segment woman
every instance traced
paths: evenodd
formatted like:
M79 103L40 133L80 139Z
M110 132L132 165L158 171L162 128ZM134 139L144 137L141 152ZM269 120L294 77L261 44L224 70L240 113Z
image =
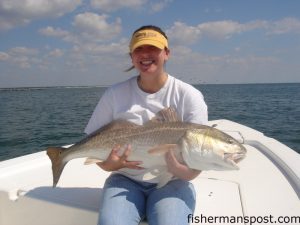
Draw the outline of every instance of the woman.
M168 39L165 33L159 28L155 26L144 26L133 32L129 48L133 66L140 74L121 83L114 85L106 90L99 102L85 130L89 134L115 119L124 119L139 124L143 124L152 118L156 113L165 108L172 107L176 110L181 121L203 124L207 124L207 108L202 95L198 90L166 73L164 66L170 56L170 51L168 47ZM195 206L195 192L193 186L189 181L198 176L200 172L189 168L185 165L178 162L172 151L166 153L165 158L169 172L173 174L173 179L161 188L156 188L158 180L154 178L146 182L142 181L143 175L149 171L139 165L143 162L135 161L126 161L131 149L129 144L122 155L117 154L121 147L116 146L105 161L97 164L104 170L113 172L106 181L104 186L100 208L99 225L137 225L142 220L146 218L150 225L181 225L188 224L187 215L193 213Z

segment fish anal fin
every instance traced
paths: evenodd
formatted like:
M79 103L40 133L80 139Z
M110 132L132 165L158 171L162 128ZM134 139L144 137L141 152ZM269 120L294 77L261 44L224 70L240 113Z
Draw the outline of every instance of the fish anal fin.
M96 163L103 162L103 160L92 158L87 158L84 163L84 165L88 165Z
M171 150L173 150L177 148L177 144L165 144L157 146L156 146L148 150L148 153L152 155L162 155Z
M159 181L157 185L157 188L160 188L164 186L171 180L172 180L173 176L170 172L166 171L164 172L158 177Z
M150 121L151 122L175 122L182 121L179 118L177 113L175 109L171 107L167 108L165 108L158 112Z

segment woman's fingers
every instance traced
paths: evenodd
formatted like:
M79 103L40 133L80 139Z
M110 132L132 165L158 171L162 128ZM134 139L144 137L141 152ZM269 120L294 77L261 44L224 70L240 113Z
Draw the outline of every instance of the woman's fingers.
M145 169L142 167L138 165L140 165L143 163L139 161L126 161L125 166L126 168L135 169Z
M124 160L128 160L127 159L131 152L131 145L126 145L123 155L120 157Z
M124 166L124 167L134 169L143 169L143 168L139 166L142 162L140 161L128 161L127 159L129 155L130 155L132 150L131 145L127 145L123 154L121 157L124 161L123 160Z

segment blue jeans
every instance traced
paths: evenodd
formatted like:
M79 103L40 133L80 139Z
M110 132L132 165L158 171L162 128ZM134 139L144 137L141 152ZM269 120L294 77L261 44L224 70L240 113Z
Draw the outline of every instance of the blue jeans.
M189 182L177 179L169 182L168 184L161 188L156 188L156 184L144 182L135 181L127 177L120 174L112 174L106 181L103 190L98 225L138 225L142 219L147 219L148 225L183 225L188 224L188 215L193 213L195 208L195 193L193 185Z

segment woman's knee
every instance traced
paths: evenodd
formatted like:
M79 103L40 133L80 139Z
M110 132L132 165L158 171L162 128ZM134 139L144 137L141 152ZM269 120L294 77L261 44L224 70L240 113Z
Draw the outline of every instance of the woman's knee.
M100 204L98 224L104 225L135 224L139 224L139 222L145 213L145 198L142 192L127 178L120 175L113 175L113 177L109 177L104 186L102 192L102 196Z
M173 225L178 224L182 225L184 224L188 224L187 216L193 213L195 208L195 200L196 198L194 188L192 184L188 182L179 180L175 180L170 182L164 187L155 191L148 196L147 209L147 218L150 225L154 224L158 225L163 224L171 224Z

